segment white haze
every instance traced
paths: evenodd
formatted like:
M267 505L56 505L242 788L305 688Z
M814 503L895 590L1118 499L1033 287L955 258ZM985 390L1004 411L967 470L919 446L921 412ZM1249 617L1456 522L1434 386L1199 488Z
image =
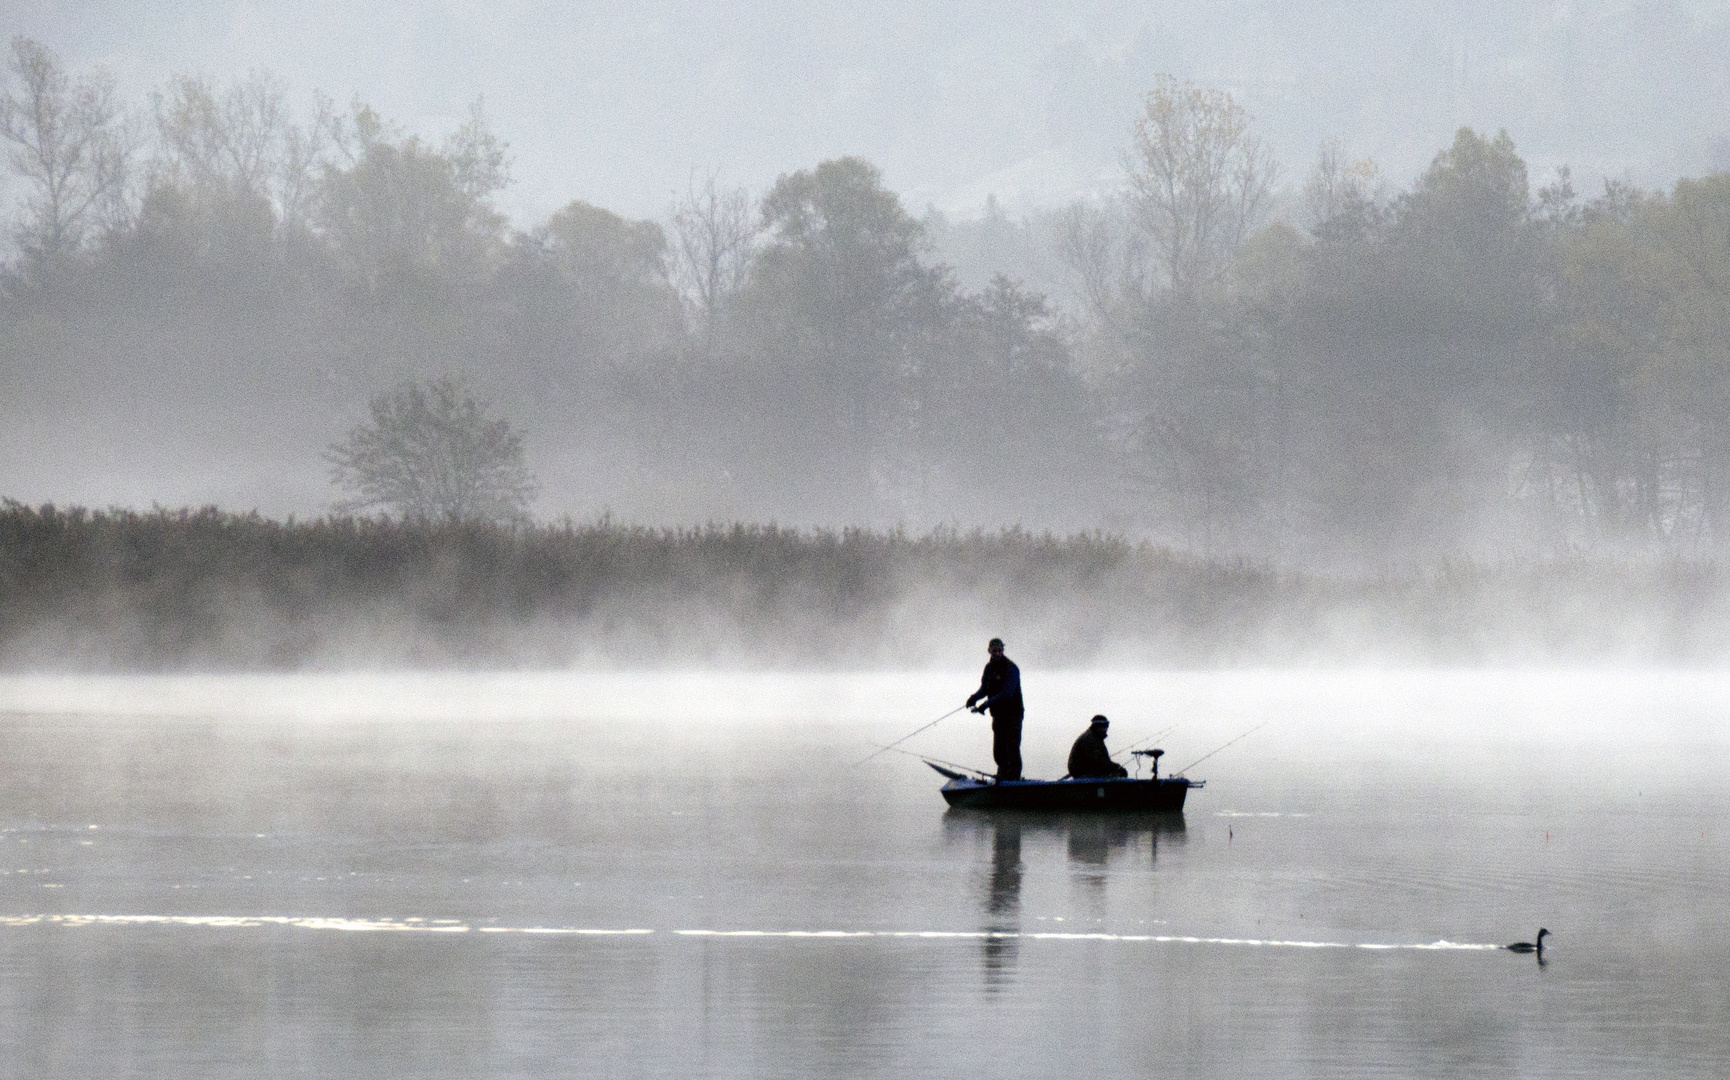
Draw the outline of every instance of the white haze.
M1110 715L1113 749L1145 743L1167 749L1166 771L1179 771L1209 754L1189 775L1217 781L1208 812L1314 809L1307 801L1283 805L1281 798L1315 799L1317 782L1380 784L1386 772L1418 767L1428 776L1469 785L1525 776L1511 791L1576 783L1581 776L1599 777L1618 801L1634 796L1619 762L1639 760L1640 787L1650 796L1711 772L1727 738L1719 718L1730 704L1730 679L1720 672L1559 669L1494 672L1434 670L1250 671L1030 670L1023 675L1028 711L1022 742L1029 776L1059 776L1067 747L1096 711ZM699 763L718 748L761 739L815 754L822 774L844 784L891 785L916 800L938 782L908 756L872 752L959 705L978 677L974 666L942 670L833 673L685 671L641 672L361 672L279 675L0 675L0 716L30 717L47 731L70 721L117 733L196 723L227 732L303 729L309 739L331 726L370 731L401 725L445 732L453 722L477 739L512 739L531 731L565 754L577 747L611 763ZM988 722L957 712L904 744L905 751L990 768ZM751 775L784 764L770 759L733 764Z
M1416 173L1459 126L1510 130L1537 176L1568 162L1589 191L1603 173L1653 187L1730 162L1730 5L1721 2L1669 3L1468 0L1434 5L1243 0L1202 5L1173 2L1019 3L636 3L261 4L194 0L152 4L15 2L0 17L0 34L26 34L59 51L75 70L104 63L133 101L178 72L202 72L224 79L270 69L303 96L320 89L342 103L357 96L416 131L435 137L451 129L478 95L513 149L516 182L500 202L520 227L577 197L630 216L659 216L694 169L762 190L778 175L847 153L874 161L910 207L976 217L991 193L1014 211L1117 185L1118 156L1139 97L1161 71L1234 91L1294 177L1323 139L1337 138L1400 183Z

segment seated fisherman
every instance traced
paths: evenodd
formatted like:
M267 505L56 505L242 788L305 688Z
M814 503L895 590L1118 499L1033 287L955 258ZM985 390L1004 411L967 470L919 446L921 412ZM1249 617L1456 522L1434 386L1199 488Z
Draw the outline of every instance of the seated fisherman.
M1109 722L1105 716L1097 715L1092 718L1089 728L1075 740L1068 758L1068 773L1071 778L1083 779L1128 777L1127 770L1112 760L1105 743Z

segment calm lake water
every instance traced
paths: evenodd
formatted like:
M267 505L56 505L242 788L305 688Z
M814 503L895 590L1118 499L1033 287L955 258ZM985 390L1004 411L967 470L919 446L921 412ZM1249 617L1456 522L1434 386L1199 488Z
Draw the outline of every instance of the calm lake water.
M860 757L961 702L976 675L389 675L0 679L0 1076L33 1078L873 1076L1726 1076L1730 1056L1730 676L1677 673L1045 673L1028 670L1027 773L1052 777L1092 712L1111 714L1114 748L1154 735L1178 768L1265 720L1267 726L1189 771L1207 782L1176 820L990 818L946 813L935 774L907 756ZM986 723L963 713L906 745L938 757L990 767ZM1541 924L1553 931L1544 963L1487 946L1531 938Z

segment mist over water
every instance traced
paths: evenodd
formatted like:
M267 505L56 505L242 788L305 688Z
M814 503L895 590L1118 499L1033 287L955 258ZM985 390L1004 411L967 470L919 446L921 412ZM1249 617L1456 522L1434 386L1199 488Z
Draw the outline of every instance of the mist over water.
M14 1075L498 1075L969 1075L985 1061L1008 1076L1180 1069L1191 1075L1713 1075L1726 1051L1723 981L1730 931L1716 898L1730 869L1722 769L1730 679L1689 673L1028 673L1027 772L1051 777L1090 713L1111 714L1114 748L1155 733L1176 769L1264 720L1269 725L1189 773L1207 780L1178 819L976 817L944 812L936 776L912 758L867 753L946 709L971 687L971 671L853 676L732 674L7 677L0 685L5 792L0 889L0 992L22 1018L0 1049ZM988 767L989 738L980 719L962 714L907 745L920 753ZM1543 964L1487 946L1530 938L1540 924L1553 931Z
M1708 1077L1730 1060L1730 665L1730 12L1723 3L1172 4L763 4L303 6L25 2L0 11L0 1011L0 1078L728 1076ZM1113 749L1158 745L1164 770L1200 780L1181 816L978 815L948 811L924 762L991 771L987 722L961 711L889 754L876 751L962 702L995 635L1025 672L1027 775L1056 778L1088 717L1109 714Z

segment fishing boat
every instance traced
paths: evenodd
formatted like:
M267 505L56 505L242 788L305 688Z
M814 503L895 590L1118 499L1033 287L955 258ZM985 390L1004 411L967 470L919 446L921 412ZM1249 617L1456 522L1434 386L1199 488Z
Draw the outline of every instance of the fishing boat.
M1116 778L1041 780L1028 779L998 782L983 774L970 775L927 761L929 766L949 779L940 790L945 800L953 808L975 810L1154 812L1181 812L1189 789L1203 787L1206 781L1194 781L1183 777L1145 778Z

